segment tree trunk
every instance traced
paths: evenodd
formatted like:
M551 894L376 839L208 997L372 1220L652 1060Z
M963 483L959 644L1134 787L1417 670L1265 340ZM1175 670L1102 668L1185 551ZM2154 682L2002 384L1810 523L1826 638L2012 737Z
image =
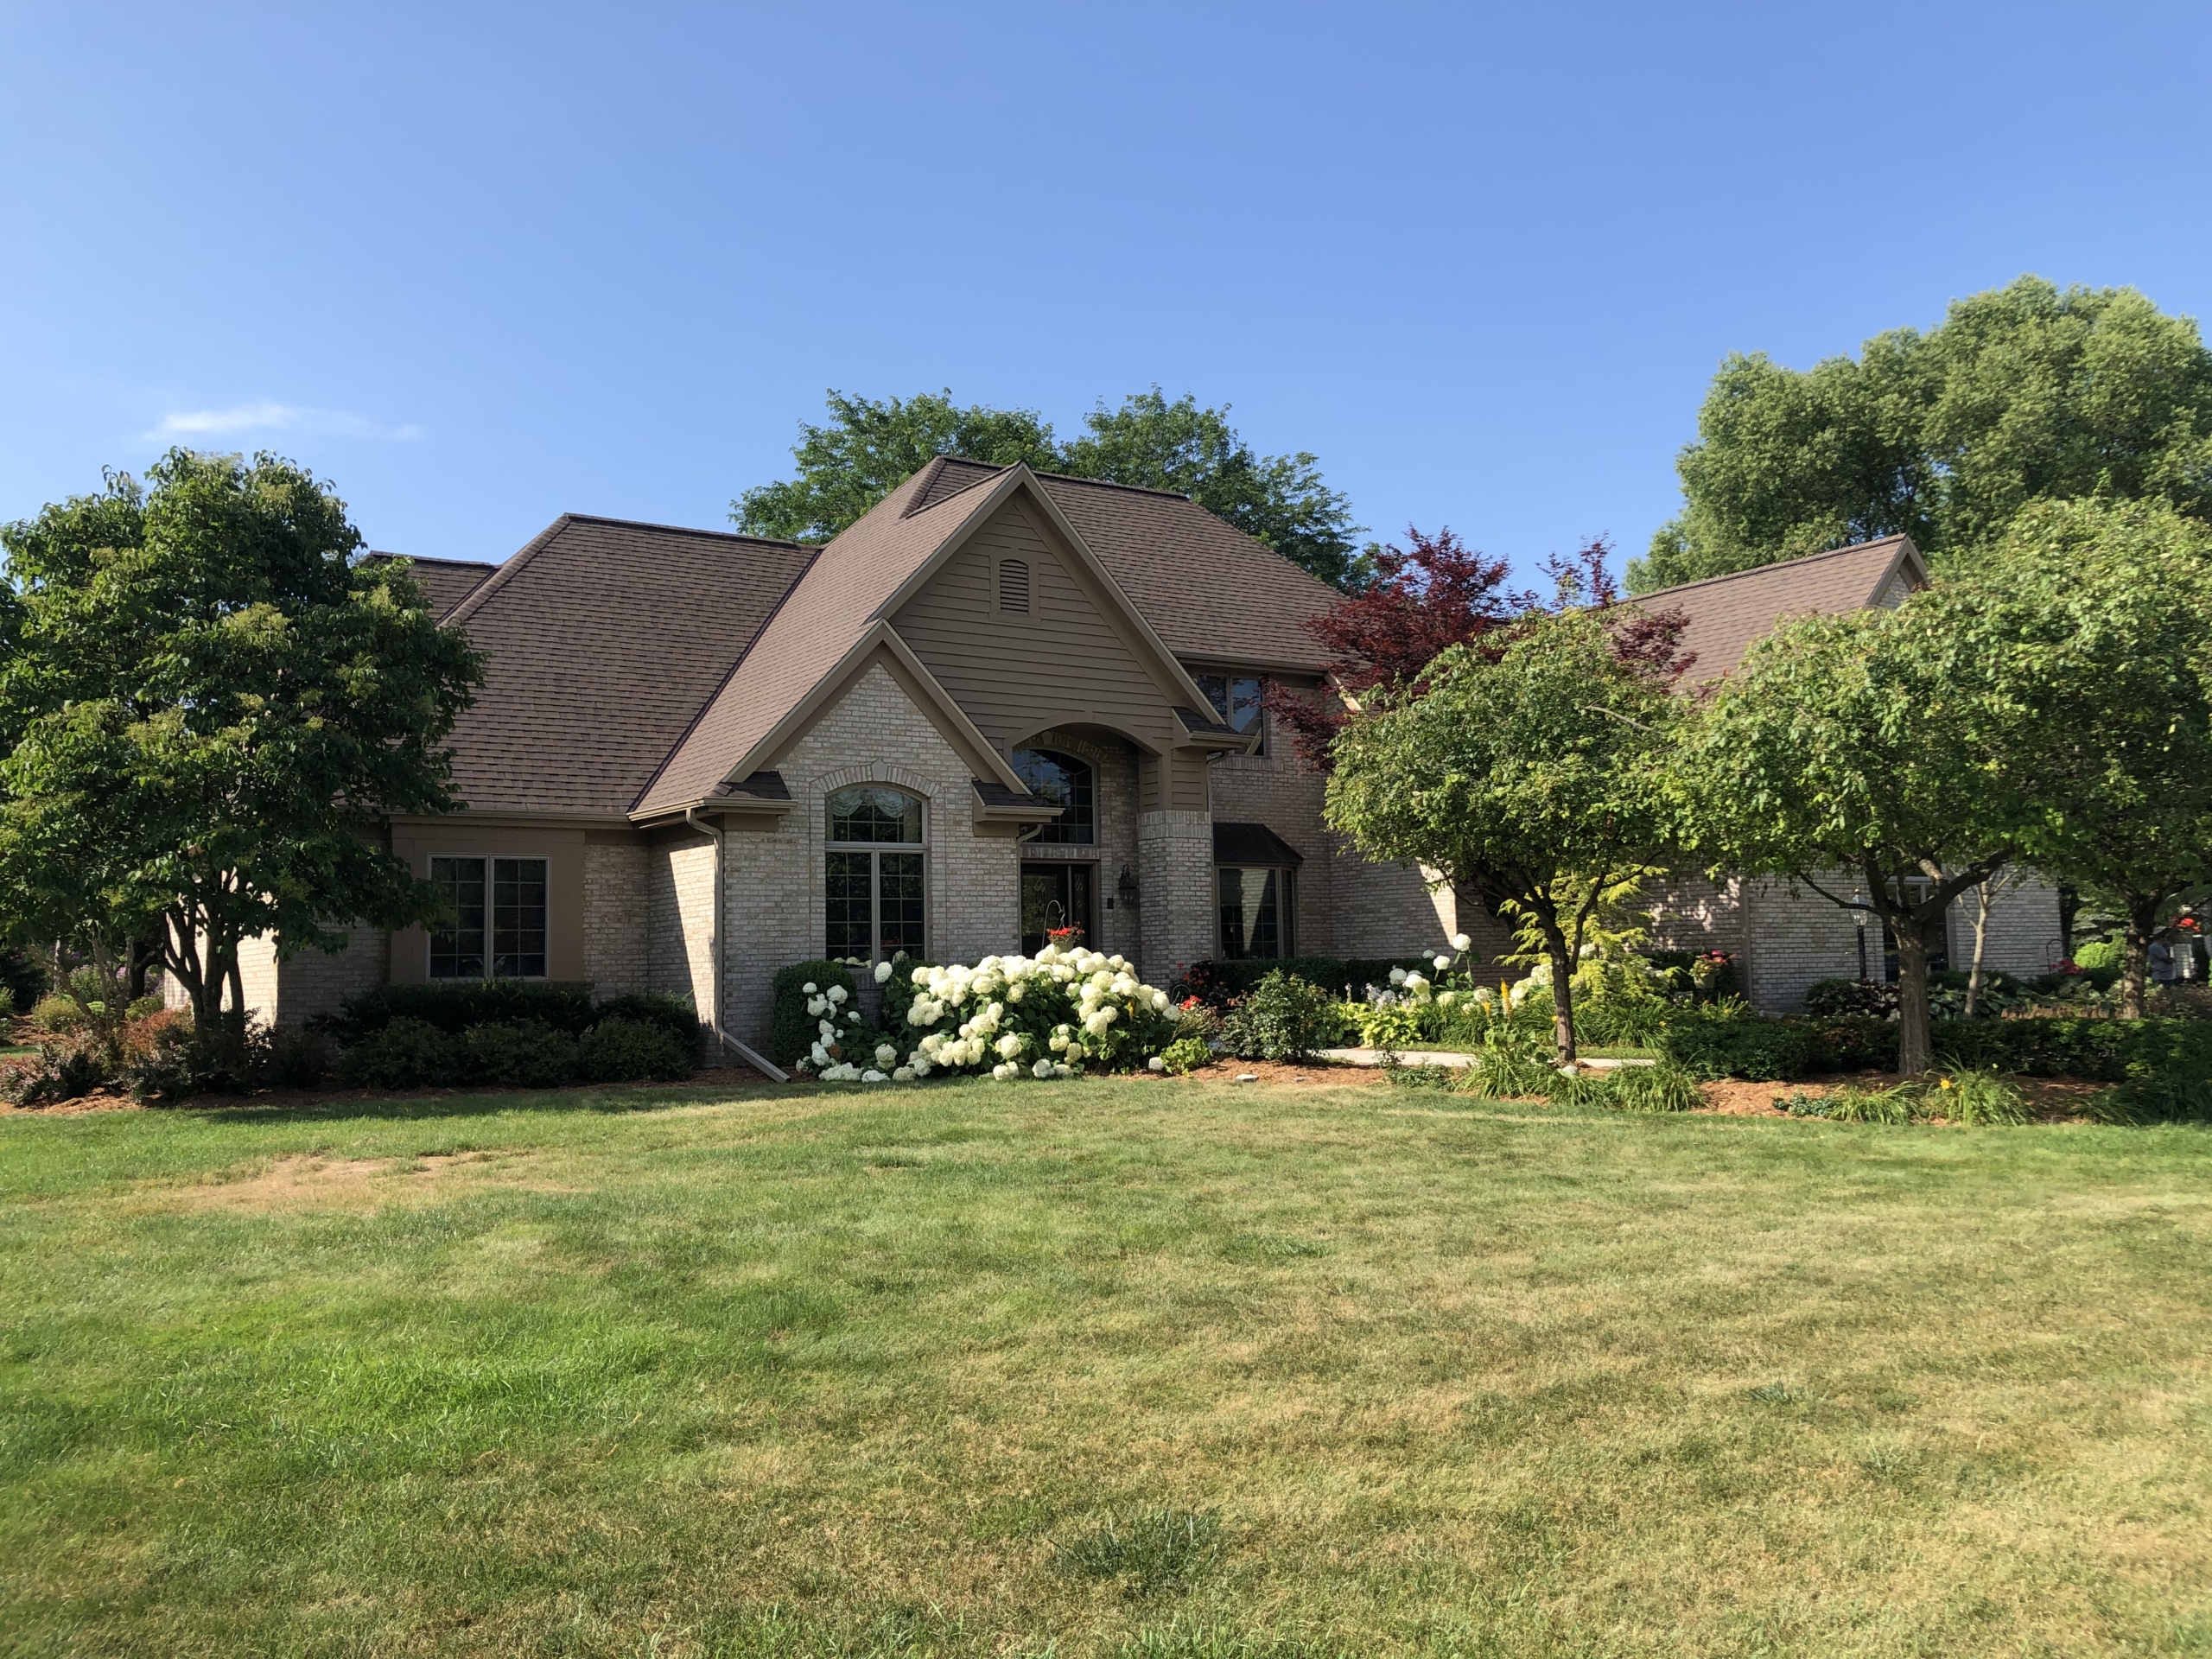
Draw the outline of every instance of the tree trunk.
M1540 916L1540 923L1553 964L1552 988L1554 1007L1555 1063L1563 1067L1574 1065L1577 1060L1571 981L1575 963L1568 955L1567 941L1554 914Z
M1964 1008L1966 1017L1972 1018L1976 1014L1984 968L1986 930L1993 904L1990 881L1984 881L1976 887L1977 910L1974 924L1974 944Z
M1899 1035L1899 1075L1909 1077L1928 1071L1933 1065L1931 1020L1929 996L1928 946L1919 923L1900 915L1891 921L1898 954Z
M2141 1020L2145 1014L2148 968L2148 952L2156 928L2156 918L2161 899L2139 899L2129 905L2120 982L2120 1017L2124 1020Z

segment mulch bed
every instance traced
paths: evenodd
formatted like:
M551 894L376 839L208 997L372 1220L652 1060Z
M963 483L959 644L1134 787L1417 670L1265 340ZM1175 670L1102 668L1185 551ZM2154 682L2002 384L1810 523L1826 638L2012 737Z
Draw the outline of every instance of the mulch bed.
M1899 1081L1895 1074L1878 1071L1827 1076L1790 1083L1753 1083L1731 1079L1703 1083L1700 1086L1707 1103L1704 1109L1719 1116L1789 1116L1774 1102L1793 1091L1821 1098L1849 1086L1872 1091L1887 1088ZM2006 1079L2020 1090L2037 1121L2060 1122L2077 1115L2088 1099L2113 1085L2074 1078L2044 1078L2014 1076Z

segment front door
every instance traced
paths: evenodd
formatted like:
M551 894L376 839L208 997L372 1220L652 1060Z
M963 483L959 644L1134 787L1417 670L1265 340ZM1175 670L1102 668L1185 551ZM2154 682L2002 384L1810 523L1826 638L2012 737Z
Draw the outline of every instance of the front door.
M1021 864L1021 950L1025 955L1038 955L1057 931L1071 928L1078 931L1062 944L1090 943L1093 929L1092 900L1094 867L1089 863L1036 861Z

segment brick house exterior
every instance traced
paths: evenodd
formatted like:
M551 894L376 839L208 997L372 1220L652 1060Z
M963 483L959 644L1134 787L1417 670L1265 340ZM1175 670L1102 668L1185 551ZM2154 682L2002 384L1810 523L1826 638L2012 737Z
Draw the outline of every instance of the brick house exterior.
M1436 950L1462 929L1494 951L1504 930L1411 868L1364 861L1322 824L1322 783L1254 706L1263 681L1321 690L1324 663L1306 623L1336 601L1333 591L1182 497L949 459L936 460L824 547L567 515L502 565L420 560L413 571L432 607L487 654L487 683L453 738L461 814L391 823L390 849L451 893L458 925L447 931L357 930L345 951L284 960L257 941L244 963L249 1003L287 1023L330 1010L376 983L504 972L589 982L601 996L646 988L680 994L738 1052L765 1047L771 976L788 962L903 946L945 962L1013 951L1046 926L1071 922L1163 984L1192 962L1223 955L1389 956ZM1756 1001L1789 1007L1814 978L1856 971L1857 931L1827 902L1768 884L1681 881L1662 899L1662 943L1725 947L1743 956ZM1909 543L1875 543L1652 596L1688 613L1699 675L1724 671L1781 615L1891 602L1926 577ZM1999 965L2028 966L2056 933L2056 908L2025 889L2002 902L1991 933Z

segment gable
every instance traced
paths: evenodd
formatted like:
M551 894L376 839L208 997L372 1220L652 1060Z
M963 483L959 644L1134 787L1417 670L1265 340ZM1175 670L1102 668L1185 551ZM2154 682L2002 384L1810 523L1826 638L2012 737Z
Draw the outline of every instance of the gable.
M1678 645L1695 657L1679 689L1688 690L1732 674L1753 644L1790 618L1846 613L1878 606L1894 607L1912 590L1927 583L1926 569L1909 537L1894 536L1649 593L1629 601L1649 613L1680 612L1686 622Z
M1073 723L1102 724L1125 732L1160 752L1185 740L1173 708L1190 696L1165 680L1139 630L1130 626L1115 596L1032 503L1017 494L1002 504L892 615L893 626L988 740L1003 748L1048 726ZM1027 585L1029 610L1023 615L1001 607L1001 578Z

